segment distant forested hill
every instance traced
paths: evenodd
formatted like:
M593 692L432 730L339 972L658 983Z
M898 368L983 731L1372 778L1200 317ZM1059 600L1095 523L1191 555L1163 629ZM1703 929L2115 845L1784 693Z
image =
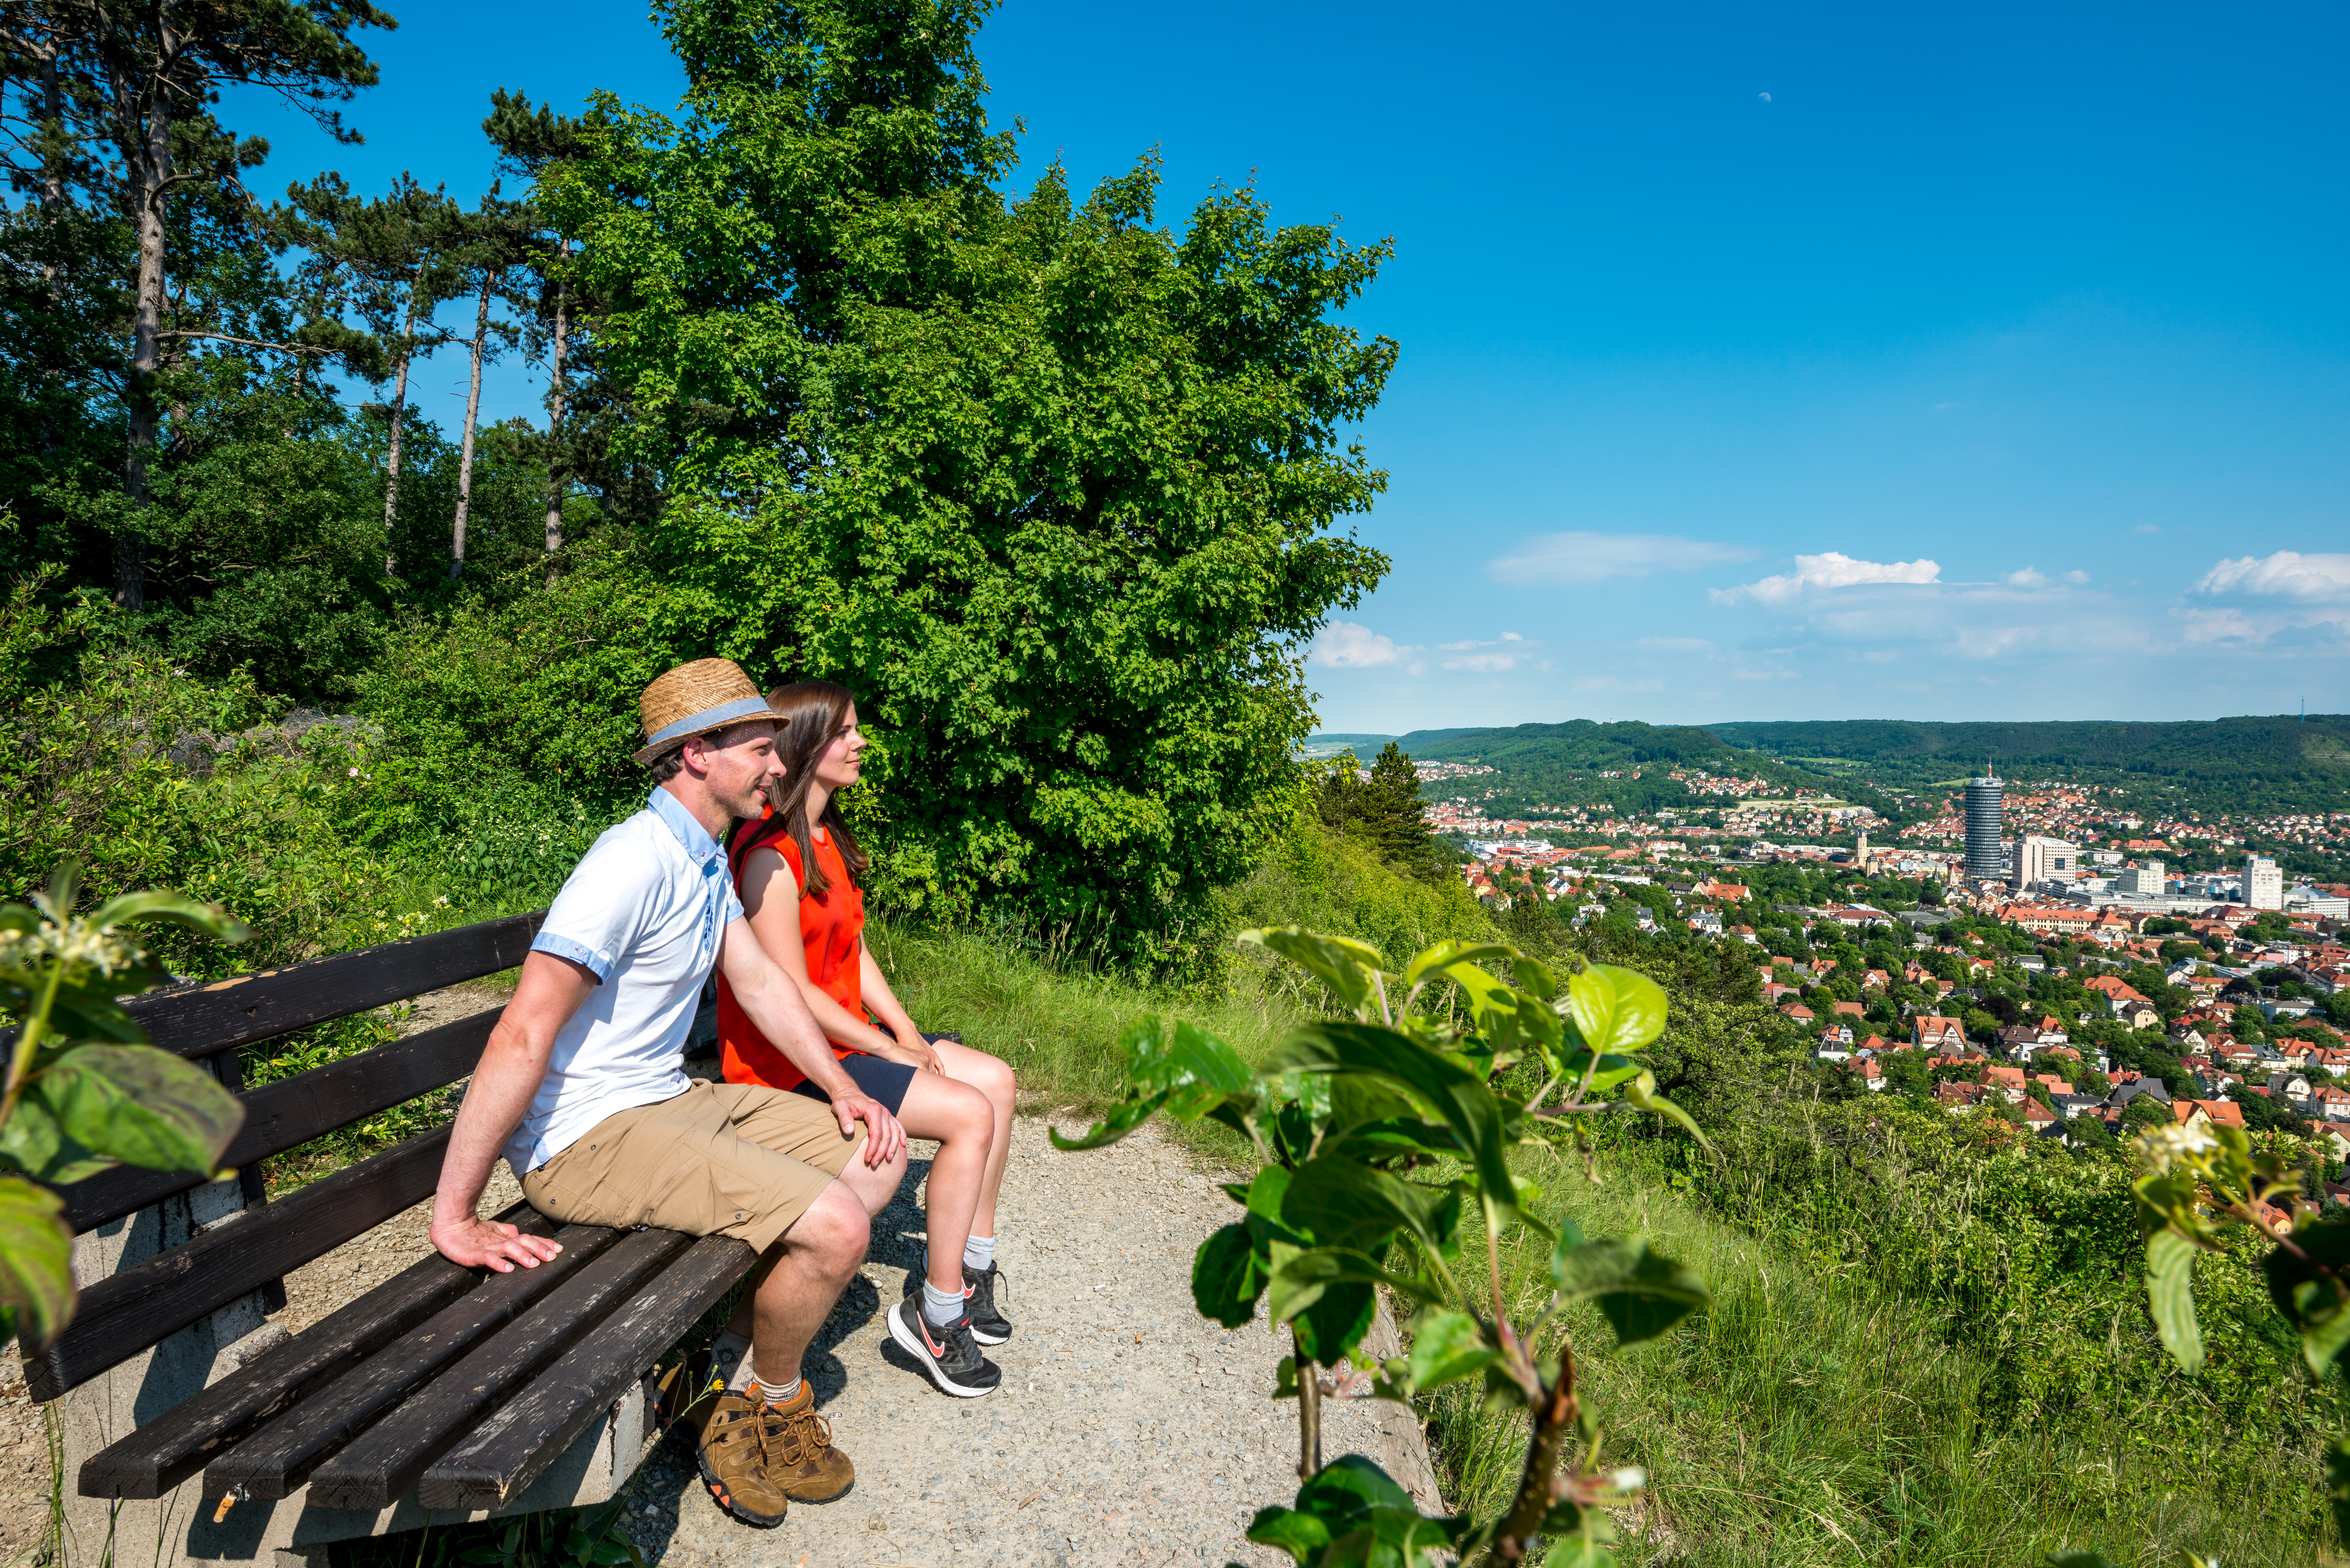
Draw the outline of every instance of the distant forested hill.
M1349 745L1366 761L1391 738L1417 762L1480 762L1496 769L1494 809L1519 810L1547 805L1608 804L1621 810L1645 811L1688 803L1687 793L1666 774L1674 768L1700 768L1717 774L1758 774L1789 788L1829 789L1877 805L1874 792L1853 794L1855 781L1788 766L1724 742L1701 727L1650 725L1637 722L1574 721L1552 724L1416 731L1404 735L1316 734L1307 743L1309 753L1329 754ZM1461 782L1429 786L1431 796L1464 793ZM1624 776L1601 778L1608 771Z
M2075 722L1950 723L1882 720L1801 722L1730 722L1709 726L1711 733L1732 744L1784 758L1841 758L1869 764L1926 764L1938 771L1979 770L1986 758L2000 768L2098 768L2215 780L2319 775L2350 784L2350 716L2313 714L2304 723L2291 716L2164 722Z

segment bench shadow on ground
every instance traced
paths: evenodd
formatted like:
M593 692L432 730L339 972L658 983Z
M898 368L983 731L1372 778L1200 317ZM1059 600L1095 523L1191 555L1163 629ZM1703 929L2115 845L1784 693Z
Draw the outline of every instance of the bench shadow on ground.
M926 1222L917 1198L932 1163L927 1158L909 1158L907 1176L892 1201L873 1220L866 1266L851 1281L813 1341L802 1371L814 1386L819 1410L834 1403L848 1387L852 1375L837 1350L899 1300L905 1273L923 1267L927 1247ZM640 1469L629 1483L630 1509L637 1510L641 1500L657 1501L654 1514L632 1514L632 1531L649 1562L659 1563L675 1532L678 1509L711 1505L699 1480L695 1452L683 1426L673 1426L646 1454ZM880 1353L892 1369L924 1376L915 1359L884 1337ZM866 1365L858 1369L865 1377L893 1375Z

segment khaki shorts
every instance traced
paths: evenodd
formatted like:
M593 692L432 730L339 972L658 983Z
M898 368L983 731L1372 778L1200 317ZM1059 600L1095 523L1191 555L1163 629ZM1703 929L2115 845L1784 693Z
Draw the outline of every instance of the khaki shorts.
M523 1192L534 1208L555 1221L628 1228L649 1226L695 1234L736 1236L764 1254L855 1158L867 1133L861 1123L845 1137L830 1106L785 1090L697 1081L686 1092L667 1100L617 1112L522 1179Z

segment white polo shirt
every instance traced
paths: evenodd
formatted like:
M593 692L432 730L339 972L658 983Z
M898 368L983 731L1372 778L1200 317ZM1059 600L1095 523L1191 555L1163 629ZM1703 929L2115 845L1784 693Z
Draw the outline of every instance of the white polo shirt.
M703 984L714 966L723 931L743 916L723 848L668 791L655 787L646 808L604 832L567 877L532 947L580 964L598 977L598 986L556 1035L547 1072L504 1152L517 1178L550 1159L614 1112L672 1098L690 1086L681 1058Z

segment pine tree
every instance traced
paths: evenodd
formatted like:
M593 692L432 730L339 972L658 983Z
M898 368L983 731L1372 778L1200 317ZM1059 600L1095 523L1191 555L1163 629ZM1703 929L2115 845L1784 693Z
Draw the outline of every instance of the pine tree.
M126 609L142 609L146 597L140 516L152 503L152 473L163 418L161 379L180 342L225 336L206 327L166 324L175 207L211 191L232 192L249 205L239 177L267 155L265 140L234 136L213 115L224 86L262 88L301 110L338 142L357 142L334 106L376 80L376 67L349 36L357 27L396 25L367 0L346 0L332 8L276 0L208 0L204 3L123 7L91 0L0 0L0 47L36 65L36 111L12 129L11 173L28 162L45 207L55 213L75 193L127 225L131 234L129 352L122 373L126 436L122 481L131 514L114 537L114 597ZM294 344L253 345L298 352Z
M570 236L546 226L545 214L533 205L526 209L540 223L519 259L541 275L540 306L550 373L545 545L547 581L551 587L556 576L555 560L564 545L563 505L571 464L567 453L567 358L573 325L575 285L569 275ZM491 114L483 122L483 130L497 148L501 168L537 182L552 164L578 155L583 120L558 116L546 104L534 110L525 96L494 89Z
M383 515L386 576L398 575L395 537L408 386L413 362L451 341L453 335L432 321L434 308L454 292L463 268L459 258L470 236L463 216L440 184L428 191L404 171L387 196L370 201L355 196L341 175L331 172L287 191L295 213L289 223L311 247L332 257L362 284L354 299L358 312L387 347L388 364L378 372L391 379Z
M463 431L449 574L452 582L463 576L471 500L483 367L486 359L494 358L500 346L511 346L520 335L510 323L492 322L490 311L494 299L512 306L517 304L516 275L529 243L530 223L525 204L500 199L500 182L494 182L475 213L467 215L463 226L467 238L452 260L474 288L476 308L473 334L468 339L470 379Z

